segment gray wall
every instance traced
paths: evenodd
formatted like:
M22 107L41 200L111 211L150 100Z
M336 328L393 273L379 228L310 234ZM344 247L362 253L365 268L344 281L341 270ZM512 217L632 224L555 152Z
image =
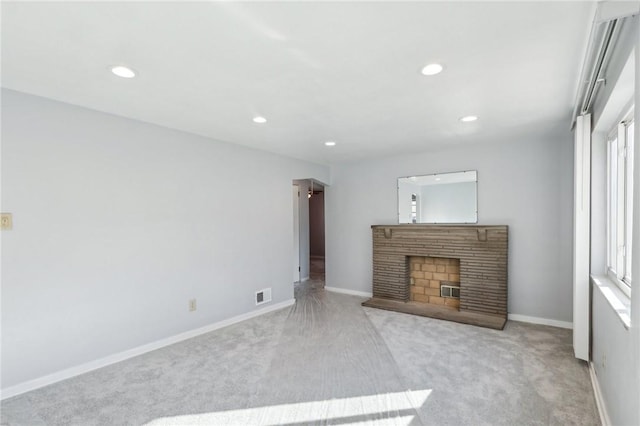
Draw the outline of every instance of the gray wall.
M291 271L293 245L291 184L294 178L304 176L328 182L330 170L320 166L32 96L2 90L2 210L13 213L14 229L2 232L2 388L7 387L255 310L254 291L267 287L273 290L273 304L294 298ZM198 298L197 312L188 312L188 299Z
M476 223L476 182L460 182L440 185L427 185L422 188L421 195L421 206L420 210L421 222L430 223Z
M635 279L635 290L632 294L631 301L631 337L633 358L628 370L635 379L629 387L625 389L627 393L623 402L636 408L634 415L631 420L640 425L640 293L638 284L640 276L640 256L636 253L632 268L632 275ZM636 248L636 252L640 254L640 129L640 27L636 34L635 59L635 109L634 118L635 124L634 147L635 151L634 164L634 201L632 246ZM612 346L611 350L618 350L617 347ZM622 365L617 367L623 369Z
M572 135L563 121L555 131L550 129L543 135L531 135L481 147L468 144L443 151L337 165L332 168L332 185L326 190L327 254L327 285L363 292L371 292L372 278L371 224L397 224L397 178L401 176L430 174L464 170L478 170L478 182L479 224L509 225L509 313L570 322L572 318L572 227Z
M635 45L635 108L634 119L635 123L634 182L634 206L632 250L634 260L632 273L633 279L630 303L631 327L627 329L619 318L615 307L608 302L598 287L592 289L591 321L592 325L592 360L598 384L611 422L615 425L640 425L640 289L638 285L640 281L640 162L640 91L640 17L636 16L634 29ZM606 135L597 131L592 138L592 156L591 257L591 274L603 274L606 268ZM610 108L617 115L625 100L608 98L600 101L596 107L601 106L600 116L608 115ZM615 70L608 74L608 95L616 86L616 77ZM599 123L600 130L606 133L615 123ZM624 57L617 62L624 62Z
M634 330L626 329L615 311L598 288L594 288L592 304L592 336L593 342L591 355L594 368L596 372L598 381L612 425L635 425L640 424L640 418L636 401L640 394L640 383L638 379L638 368L640 363L634 348Z

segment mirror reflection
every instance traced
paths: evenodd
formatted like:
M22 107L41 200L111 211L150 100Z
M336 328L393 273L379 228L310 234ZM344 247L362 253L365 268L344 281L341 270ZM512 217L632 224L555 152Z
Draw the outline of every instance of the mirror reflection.
M418 176L402 177L398 179L398 215L400 224L413 223L477 223L477 171L465 171L461 172L446 173Z

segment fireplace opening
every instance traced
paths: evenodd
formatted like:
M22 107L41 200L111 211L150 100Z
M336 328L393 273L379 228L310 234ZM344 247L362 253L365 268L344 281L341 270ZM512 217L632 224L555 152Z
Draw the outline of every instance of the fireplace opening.
M410 301L434 305L447 306L453 308L458 309L460 305L460 259L452 258L431 257L419 256L409 256L409 271Z

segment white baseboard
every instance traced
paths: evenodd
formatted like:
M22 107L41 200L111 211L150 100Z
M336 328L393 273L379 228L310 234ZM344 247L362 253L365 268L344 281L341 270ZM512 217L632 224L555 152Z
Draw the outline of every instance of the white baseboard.
M309 280L311 278L308 276L301 278L300 282L304 282Z
M64 380L149 352L155 350L216 330L277 310L291 306L295 303L295 299L290 299L282 302L211 324L150 343L86 363L31 380L0 390L0 399L5 399L33 390Z
M357 296L370 298L372 297L372 293L358 291L340 288L334 287L325 286L324 289L331 292L339 293Z
M514 314L509 313L508 316L509 320L524 322L535 324L552 326L562 328L569 329L573 329L573 323L569 322L562 321L550 319Z
M602 426L611 426L611 421L608 414L600 386L597 377L593 363L589 361L589 369L591 381L595 396L597 408L599 413Z

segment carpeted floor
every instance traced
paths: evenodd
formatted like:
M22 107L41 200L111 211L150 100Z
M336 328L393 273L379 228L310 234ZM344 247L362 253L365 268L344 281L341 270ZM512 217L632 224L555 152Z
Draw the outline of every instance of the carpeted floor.
M363 298L326 292L320 278L296 285L296 304L290 308L274 312L59 383L2 402L2 425L219 425L364 424L419 425L598 425L599 421L586 364L572 357L571 330L509 322L503 332L359 306Z

